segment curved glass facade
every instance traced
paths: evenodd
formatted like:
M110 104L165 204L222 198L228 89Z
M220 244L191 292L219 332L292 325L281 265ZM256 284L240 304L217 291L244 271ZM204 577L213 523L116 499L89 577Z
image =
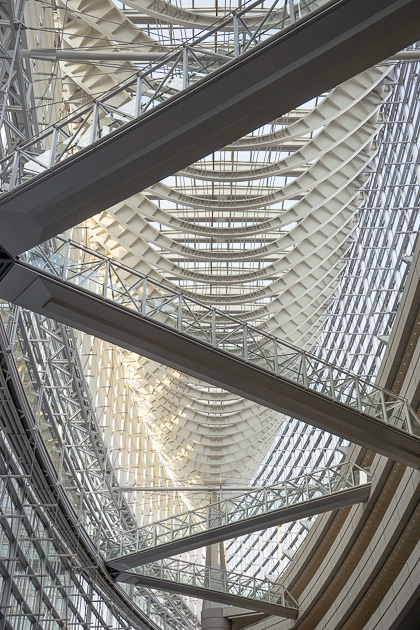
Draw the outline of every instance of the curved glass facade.
M235 487L268 485L343 461L350 445L342 439L31 312L2 303L1 378L0 630L70 628L152 628L192 630L199 627L200 603L188 596L114 583L99 551L106 539L208 503L216 496L231 497ZM179 289L270 334L317 353L323 359L373 381L377 375L406 280L420 223L418 61L387 62L367 71L134 196L85 222L65 235L172 289ZM13 42L7 25L0 26L10 49L60 48L64 50L108 53L135 50L165 53L236 7L195 1L179 6L133 0L129 6L102 0L93 6L71 0L68 7L17 2L1 15L3 21L21 19L27 28L17 30ZM119 59L34 59L34 53L3 60L4 98L1 132L3 154L139 70L139 62ZM227 569L251 578L277 580L313 525L313 517L231 540L224 545ZM128 91L115 106L115 116L129 115L133 101ZM212 45L220 52L228 39L229 30L210 35ZM205 564L205 549L184 554L181 560ZM45 145L29 157L39 161L49 149ZM187 485L208 486L213 490L187 492ZM305 3L294 3L297 19ZM253 10L269 13L271 6ZM89 120L82 132L92 131ZM100 119L105 126L109 112Z

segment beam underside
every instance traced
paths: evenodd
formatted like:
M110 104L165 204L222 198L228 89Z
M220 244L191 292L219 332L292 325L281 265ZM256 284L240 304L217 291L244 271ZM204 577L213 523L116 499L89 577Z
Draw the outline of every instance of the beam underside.
M293 608L285 607L275 604L266 602L205 588L169 581L128 572L123 572L117 577L117 581L128 584L143 586L160 590L172 592L239 607L243 607L251 610L255 610L290 619L295 619L298 615L298 610Z
M319 428L330 432L410 466L420 468L420 440L402 431L352 408L279 376L261 369L239 358L219 350L147 318L135 312L92 294L85 290L39 272L17 262L0 281L0 296L4 299L81 330L219 387L282 413L292 416Z
M370 491L370 483L358 487L341 491L335 494L317 498L295 505L279 509L223 526L207 530L201 533L183 537L168 543L164 543L147 549L112 560L107 563L108 567L118 571L124 571L140 565L170 557L176 554L182 553L240 536L278 525L330 511L358 503L366 501Z
M121 130L113 133L43 174L5 195L0 204L1 244L13 257L144 189L275 118L381 61L416 40L420 31L420 3L415 0L344 0L338 4L321 9L308 18L261 44L143 116Z

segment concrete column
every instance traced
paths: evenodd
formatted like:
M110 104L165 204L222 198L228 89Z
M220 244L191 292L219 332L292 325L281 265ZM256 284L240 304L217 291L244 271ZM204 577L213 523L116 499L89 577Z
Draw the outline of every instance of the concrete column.
M232 626L230 620L223 616L223 612L224 606L210 601L204 601L201 619L201 626L202 630L231 630ZM206 566L222 570L226 570L224 546L223 542L207 546L206 553ZM217 493L213 493L211 498L212 502L216 504L218 500Z
M202 630L231 630L231 623L229 619L223 616L223 609L220 605L216 607L211 607L203 609L201 617L201 626Z

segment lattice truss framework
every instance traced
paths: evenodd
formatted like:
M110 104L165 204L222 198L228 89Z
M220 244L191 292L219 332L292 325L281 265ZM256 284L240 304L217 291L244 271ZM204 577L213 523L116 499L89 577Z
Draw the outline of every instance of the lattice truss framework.
M413 152L418 136L416 64L408 63L395 70L388 64L371 69L194 165L103 213L73 231L72 237L160 281L165 282L309 350L320 337L319 352L326 359L372 377L376 374L400 297L419 221L418 156ZM76 431L63 440L64 412L54 414L56 461L70 496L77 492L80 510L104 509L107 527L126 527L131 518L144 523L185 510L191 505L189 495L122 494L111 491L117 485L170 485L192 480L199 483L274 483L314 468L340 462L347 451L343 441L239 398L90 337L67 332L74 341L72 360L77 361L96 410L97 437ZM127 11L106 0L92 2L69 0L55 8L33 2L9 4L9 15L24 16L26 47L111 50L128 49L163 51L213 23L215 8L192 3L190 9L132 0ZM117 61L99 63L30 61L20 62L17 54L9 61L2 60L4 86L2 141L10 149L22 137L55 120L131 75L137 69L132 63ZM256 577L277 576L302 541L312 522L308 520L235 540L225 546L229 568ZM160 626L191 628L195 615L181 598L154 596L144 590L142 605ZM26 328L33 337L45 339L32 347L42 354L31 362L34 376L47 358L43 353L57 333L53 324L30 315L16 314L21 319L20 336ZM18 80L32 84L31 96L22 103ZM90 466L97 485L83 486ZM50 361L51 378L60 373L59 361ZM85 400L76 386L71 398L75 403ZM23 74L9 82L13 63ZM209 497L196 495L195 505ZM24 605L20 604L19 615L28 614ZM86 443L92 446L88 465ZM95 447L102 443L102 460Z
M223 151L204 159L197 165L112 208L89 223L89 244L152 277L179 286L190 294L212 302L224 310L308 348L317 337L326 301L334 289L355 222L357 191L373 153L372 146L377 112L383 97L383 82L389 67L369 71L338 88L331 94L292 113ZM208 482L229 482L252 477L273 438L279 422L279 415L215 389L209 388L150 362L125 355L131 365L132 383L143 401L143 415L164 458L177 478ZM89 81L82 75L78 83L90 97L96 94ZM95 27L106 30L98 17ZM77 22L78 27L85 23L82 16Z

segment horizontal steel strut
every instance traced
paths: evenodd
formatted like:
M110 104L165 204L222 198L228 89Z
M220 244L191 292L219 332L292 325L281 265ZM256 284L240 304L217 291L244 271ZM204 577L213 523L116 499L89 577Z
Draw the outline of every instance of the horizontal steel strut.
M294 417L411 466L420 467L420 420L404 399L274 337L155 281L86 248L57 239L58 246L47 245L37 248L26 255L30 264L10 261L9 269L0 281L0 296L4 299L82 330L270 408Z
M10 164L2 161L0 171L10 172L10 189L0 201L1 245L14 256L46 240L185 167L261 125L266 123L390 56L417 39L420 28L420 2L414 0L334 0L227 63L218 63L218 68L189 86L188 69L184 78L184 89L108 135L99 138L95 130L100 124L100 102L93 107L92 144L77 151L74 141L66 159L45 167L40 174L13 189L13 183L24 171L25 152L34 155L34 147L18 149ZM54 136L51 151L56 152Z

